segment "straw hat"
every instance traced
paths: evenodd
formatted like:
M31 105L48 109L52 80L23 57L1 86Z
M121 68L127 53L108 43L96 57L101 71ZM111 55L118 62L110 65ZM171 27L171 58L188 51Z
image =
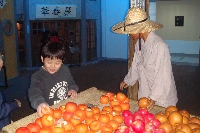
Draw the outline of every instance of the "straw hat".
M142 9L138 7L134 7L130 9L129 10L126 17L125 21L121 22L117 24L112 27L112 31L119 34L132 34L141 33L150 32L156 30L157 30L163 27L162 24L155 22L152 21L148 19L146 12Z

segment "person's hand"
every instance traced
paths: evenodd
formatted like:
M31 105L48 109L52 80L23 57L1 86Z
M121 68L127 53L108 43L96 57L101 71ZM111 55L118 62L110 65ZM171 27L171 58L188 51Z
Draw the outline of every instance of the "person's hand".
M74 90L70 90L69 89L68 94L71 98L76 98L77 96L77 92Z
M45 114L46 111L45 108L50 112L50 109L48 104L46 103L41 103L37 108L37 112L39 117L40 117L44 114Z
M19 100L15 99L17 101L18 105L18 107L21 107L21 102Z
M155 104L155 101L151 99L150 98L150 103L148 107L147 108L148 112L149 110L150 112L151 108L152 110Z
M123 80L120 84L120 90L124 90L123 89L128 87L128 86Z

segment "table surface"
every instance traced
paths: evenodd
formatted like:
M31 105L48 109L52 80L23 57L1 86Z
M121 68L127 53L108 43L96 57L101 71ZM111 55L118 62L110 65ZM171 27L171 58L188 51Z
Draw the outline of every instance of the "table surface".
M83 104L81 103L89 104L93 104L100 108L101 110L104 106L108 106L110 104L104 104L106 105L100 104L100 100L99 100L102 95L106 93L105 91L99 90L97 88L93 87L79 93L78 94L78 98L73 98L75 99L70 98L66 100L64 100L59 103L52 106L50 107L55 108L57 108L61 106L66 104L68 102L74 102L78 104ZM22 126L26 126L30 123L35 121L36 117L37 119L38 117L37 113L34 113L10 124L6 126L1 130L8 133L15 133L16 129ZM139 109L138 105L138 101L134 100L130 100L130 108L131 112L135 112ZM165 108L157 106L155 106L150 112L154 114L155 114L159 112L164 112L165 110Z

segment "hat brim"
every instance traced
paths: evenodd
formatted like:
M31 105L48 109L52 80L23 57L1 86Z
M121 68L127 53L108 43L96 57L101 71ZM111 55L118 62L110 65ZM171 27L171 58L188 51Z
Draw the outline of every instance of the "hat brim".
M130 25L124 27L124 21L117 24L112 27L112 31L115 33L122 34L132 34L141 33L150 32L156 30L157 30L163 27L163 25L159 23L149 20L145 20L147 21L138 24Z

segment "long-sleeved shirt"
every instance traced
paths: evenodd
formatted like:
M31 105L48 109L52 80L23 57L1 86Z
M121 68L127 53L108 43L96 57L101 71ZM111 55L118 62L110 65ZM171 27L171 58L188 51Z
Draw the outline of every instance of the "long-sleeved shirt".
M4 99L2 94L0 91L0 130L5 126L9 124L10 124L10 113L15 110L18 106L18 104L16 100L12 100L8 102L4 102Z
M135 46L135 51L132 63L127 75L125 76L124 81L127 85L131 86L134 85L137 80L139 81L138 99L142 97L146 97L156 101L156 103L155 104L163 107L167 107L171 105L175 106L178 100L177 96L177 92L174 79L172 70L171 59L169 51L167 44L163 41L161 37L152 32L151 31L145 42L141 39L141 50L139 50L139 42L138 40Z
M31 84L29 89L28 92L29 99L31 103L31 106L35 109L42 103L46 103L50 105L50 106L60 102L62 100L64 100L68 98L68 94L67 94L69 90L74 90L77 92L79 88L78 87L72 77L69 69L66 65L62 64L60 68L56 73L52 74L51 74L42 68L42 67L31 76Z

